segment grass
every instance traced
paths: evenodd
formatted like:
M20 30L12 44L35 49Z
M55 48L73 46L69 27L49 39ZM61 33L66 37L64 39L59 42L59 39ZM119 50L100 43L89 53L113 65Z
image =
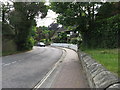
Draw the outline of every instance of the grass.
M85 52L92 56L92 59L93 57L96 61L97 59L97 62L101 63L105 68L114 73L118 75L119 76L120 76L120 72L118 70L118 65L119 67L118 62L118 49L88 49L83 51Z

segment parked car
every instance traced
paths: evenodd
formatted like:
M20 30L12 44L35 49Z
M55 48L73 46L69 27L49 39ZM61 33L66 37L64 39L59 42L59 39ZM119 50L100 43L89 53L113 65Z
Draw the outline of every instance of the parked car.
M37 46L44 47L45 47L45 44L43 42L39 42L38 41Z

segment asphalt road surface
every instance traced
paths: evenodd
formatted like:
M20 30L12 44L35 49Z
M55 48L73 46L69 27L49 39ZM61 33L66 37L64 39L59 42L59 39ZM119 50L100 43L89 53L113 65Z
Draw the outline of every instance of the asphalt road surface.
M33 50L29 51L25 53L16 54L3 57L2 58L2 88L33 88L46 74L59 59L60 58L62 54L62 50L60 49L58 49L50 47L34 47Z

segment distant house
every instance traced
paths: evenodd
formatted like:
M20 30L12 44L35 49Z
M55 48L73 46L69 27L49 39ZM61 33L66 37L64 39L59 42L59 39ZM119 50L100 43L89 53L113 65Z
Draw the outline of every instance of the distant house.
M64 26L60 27L59 28L59 24L55 23L53 23L47 28L50 30L54 30L55 32L52 38L53 39L57 37L59 33L64 32L68 34L66 35L70 38L73 38L78 36L78 31L75 31L76 25L72 26L71 29L67 28L67 30Z

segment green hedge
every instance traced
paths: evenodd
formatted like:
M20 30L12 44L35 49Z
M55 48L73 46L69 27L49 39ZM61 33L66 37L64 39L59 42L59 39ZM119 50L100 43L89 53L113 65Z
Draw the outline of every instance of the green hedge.
M118 46L118 30L120 30L120 15L115 15L117 16L114 16L110 18L98 21L95 23L95 27L93 31L92 29L91 36L91 40L90 38L91 45L92 47L101 48L117 48Z
M70 43L75 44L77 44L78 41L77 38L71 38Z

